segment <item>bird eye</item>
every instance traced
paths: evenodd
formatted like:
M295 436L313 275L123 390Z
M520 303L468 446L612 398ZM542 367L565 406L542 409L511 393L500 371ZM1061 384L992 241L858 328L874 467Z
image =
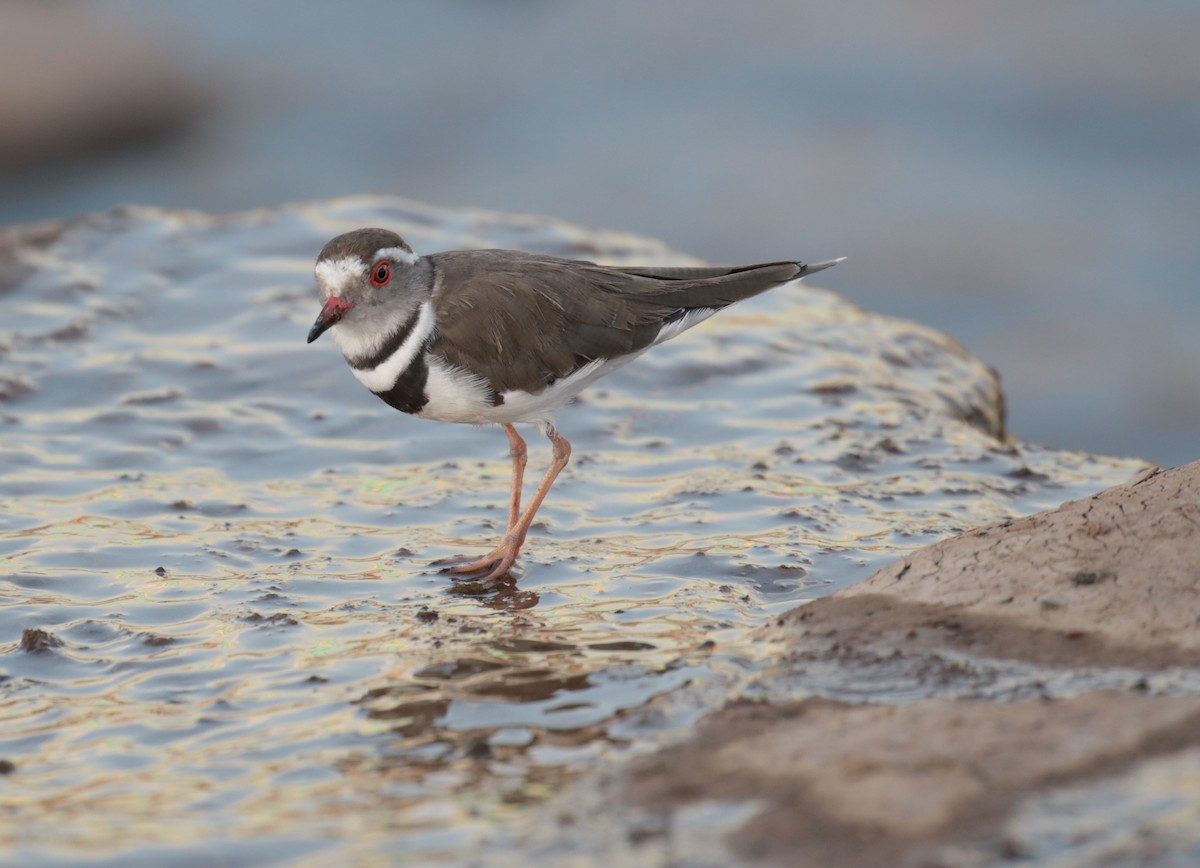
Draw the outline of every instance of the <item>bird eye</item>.
M390 281L391 273L390 262L385 259L376 264L372 272L371 279L372 284L378 287L382 287Z

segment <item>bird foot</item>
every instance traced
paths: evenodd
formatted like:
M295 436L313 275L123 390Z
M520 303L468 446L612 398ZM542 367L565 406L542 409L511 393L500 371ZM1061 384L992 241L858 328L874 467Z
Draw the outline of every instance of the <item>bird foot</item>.
M494 582L509 573L515 562L518 551L516 547L503 544L482 557L458 556L438 560L432 564L455 576L482 582Z

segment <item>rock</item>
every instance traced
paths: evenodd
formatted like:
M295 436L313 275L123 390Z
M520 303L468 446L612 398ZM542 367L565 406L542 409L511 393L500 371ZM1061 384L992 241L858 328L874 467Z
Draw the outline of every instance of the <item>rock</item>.
M840 602L876 606L886 597L923 610L926 624L931 611L939 611L960 635L952 641L978 655L1012 657L1059 665L1122 665L1149 668L1200 664L1200 462L1169 470L1149 469L1127 484L1048 512L971 532L921 550L837 595ZM1063 642L1041 641L1052 634Z
M63 641L51 633L39 628L25 628L22 633L18 648L25 653L36 654L46 654L55 648L62 647Z
M1029 700L1001 704L937 700L905 706L852 705L819 700L772 706L737 705L709 718L691 740L635 763L625 795L646 812L661 813L706 800L758 805L754 817L732 832L727 844L740 862L752 861L784 866L811 865L895 866L941 864L935 857L941 849L965 840L993 839L1016 805L1036 791L1119 772L1145 759L1200 745L1200 698L1152 697L1111 693L1090 693L1055 701Z
M926 659L942 651L977 659L1006 660L1056 667L1123 667L1144 671L1200 666L1200 608L1194 603L1200 584L1194 565L1200 561L1200 535L1195 517L1200 496L1200 462L1169 470L1150 469L1129 483L1045 513L974 531L914 552L858 584L785 615L776 626L798 658L824 660Z
M135 143L173 131L196 115L208 98L149 37L144 25L111 9L97 16L86 5L72 2L5 2L0 29L0 105L4 106L4 122L0 127L0 165L17 166L37 161L93 153L99 149Z
M852 865L984 865L1019 856L1034 864L1066 852L1080 854L1077 864L1184 864L1200 850L1200 793L1186 783L1200 766L1200 573L1199 462L1170 470L1150 469L1128 483L1037 515L970 532L914 552L858 584L786 614L757 635L775 650L775 661L742 688L742 698L707 718L687 741L636 761L608 796L639 808L604 827L672 829L697 804L751 805L749 818L706 829L714 857L693 864ZM657 850L670 853L678 841L665 832ZM1171 783L1173 769L1193 769ZM1052 835L1041 817L1056 817ZM586 846L603 848L597 835Z

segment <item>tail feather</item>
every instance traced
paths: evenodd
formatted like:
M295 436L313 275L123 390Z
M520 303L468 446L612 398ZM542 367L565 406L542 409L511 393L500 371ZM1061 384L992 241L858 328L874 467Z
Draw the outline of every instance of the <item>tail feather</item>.
M717 279L751 271L779 266L791 266L799 269L792 279L825 269L844 261L847 257L839 258L816 263L792 262L775 262L738 266L695 266L651 267L643 266L623 267L612 269L629 275L667 281L687 281Z
M801 263L797 263L802 268L801 276L805 276L828 268L836 265L846 260L848 258L843 256L835 259L809 264Z
M641 278L632 285L621 288L621 294L630 299L645 301L674 309L721 308L843 262L844 258L809 264L798 262L776 262L734 267L634 268L619 269L625 273Z

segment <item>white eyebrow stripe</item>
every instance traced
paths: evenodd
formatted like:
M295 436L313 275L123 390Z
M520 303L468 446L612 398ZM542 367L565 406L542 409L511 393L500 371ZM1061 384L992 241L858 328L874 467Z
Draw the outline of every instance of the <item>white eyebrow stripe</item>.
M399 247L387 247L376 250L375 260L387 259L411 265L417 263L418 256L410 250Z

